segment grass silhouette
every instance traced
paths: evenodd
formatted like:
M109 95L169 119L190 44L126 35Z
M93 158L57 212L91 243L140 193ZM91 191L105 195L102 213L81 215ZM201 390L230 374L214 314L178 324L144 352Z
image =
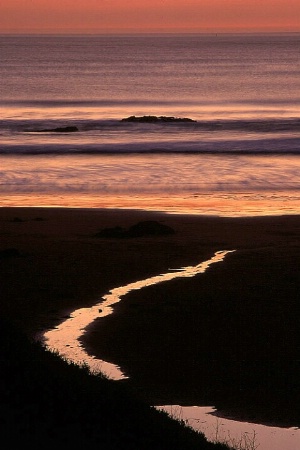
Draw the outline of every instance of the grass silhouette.
M33 448L46 445L55 445L57 449L67 445L89 447L93 446L103 449L158 449L166 450L187 449L210 450L227 449L228 445L208 443L204 436L188 427L184 421L180 422L136 398L132 392L120 382L115 382L104 377L90 374L88 369L63 360L55 353L45 350L39 343L31 342L10 323L1 320L1 353L1 431L2 439L8 439L11 449L22 442Z

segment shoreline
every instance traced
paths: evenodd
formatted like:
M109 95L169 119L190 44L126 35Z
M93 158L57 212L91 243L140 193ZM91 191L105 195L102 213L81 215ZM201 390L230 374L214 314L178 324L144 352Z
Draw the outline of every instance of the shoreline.
M258 320L258 331L279 327L278 332L292 330L293 336L285 335L286 343L279 342L277 355L272 353L273 376L281 366L284 378L290 375L283 360L291 361L295 355L294 345L298 338L291 315L295 311L298 286L296 269L300 251L300 216L285 216L241 218L228 218L180 215L128 210L83 210L62 208L0 208L1 232L1 250L14 247L20 255L0 258L4 298L1 308L2 315L11 320L31 338L42 330L55 326L71 310L96 303L99 298L113 288L166 270L199 263L212 253L229 245L237 247L237 256L231 255L223 267L213 267L204 277L189 284L172 282L161 290L154 287L147 289L141 302L138 292L133 293L115 307L114 314L104 319L105 323L98 328L95 322L81 341L90 354L108 356L133 374L129 381L140 396L148 400L174 398L174 405L180 398L190 404L192 395L185 389L178 391L187 372L194 370L195 375L186 382L196 390L195 376L201 374L204 381L209 379L205 367L183 362L183 349L179 341L187 342L187 358L193 353L199 355L203 348L196 346L191 335L200 329L206 344L209 331L201 320L196 327L184 306L184 297L189 298L195 317L199 318L205 312L209 321L213 321L214 345L219 345L218 334L236 326L237 314L237 298L243 298L248 312L260 312L265 321L267 316L258 302L261 297L266 302L265 309L273 306L277 315L271 324ZM252 398L245 392L248 381L257 387L257 395L264 393L264 401L271 400L269 389L266 394L263 385L257 385L258 378L239 380L242 385L243 397L240 404L237 400L237 391L232 390L230 379L236 383L236 367L234 361L229 361L226 384L209 384L210 394L200 389L196 396L206 402L214 396L219 411L228 411L230 401L234 399L235 409L249 418L244 403ZM141 220L156 220L174 228L175 234L171 236L147 236L130 239L101 239L93 237L99 230L111 226L129 226ZM272 408L256 404L252 404L250 416L260 409L257 418L294 425L300 423L299 418L291 406L282 410L284 399L273 398ZM242 331L241 327L229 336L222 336L224 346L222 358L229 355L229 337L237 339ZM219 323L226 312L221 303L225 294L232 318L227 327ZM249 362L260 341L257 336L253 342L242 335L244 345L253 345L246 356ZM176 347L180 354L177 367L185 363L185 371L179 370L174 380L175 366L171 364ZM263 348L258 352L261 359L281 337L272 337L267 347L261 342ZM165 348L161 348L171 328L181 332L181 337L173 338ZM207 302L204 309L198 305L197 297L209 298L218 314L213 312ZM257 317L246 323L250 331L257 330ZM296 385L282 395L291 403ZM172 371L174 388L165 393L165 386L169 387L170 375ZM138 336L147 352L141 353L139 343L131 336ZM214 373L224 376L219 364L215 363ZM162 323L162 317L168 317L174 315L169 325ZM274 388L284 381L268 379ZM151 345L150 330L159 334ZM269 291L280 285L285 283L279 293ZM286 312L283 329L278 319ZM265 382L267 373L260 368L260 374ZM256 309L252 311L250 300L254 299ZM280 300L288 294L289 303ZM234 349L236 355L245 347ZM161 367L162 359L166 359L165 368ZM162 298L169 298L168 302L163 305ZM297 383L295 371L292 383ZM245 376L244 367L238 367ZM147 360L152 364L140 365ZM228 296L236 300L230 302ZM287 343L290 347L286 355Z

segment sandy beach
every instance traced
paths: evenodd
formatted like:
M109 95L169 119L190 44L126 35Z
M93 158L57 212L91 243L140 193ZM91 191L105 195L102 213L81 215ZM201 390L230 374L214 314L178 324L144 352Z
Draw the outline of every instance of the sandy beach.
M131 293L114 308L114 314L93 323L89 328L82 341L89 354L120 365L130 379L122 381L135 389L138 396L154 405L166 404L215 405L226 414L271 423L299 426L300 418L297 408L299 401L299 303L300 217L296 216L233 218L175 215L142 211L50 208L0 208L1 315L12 322L32 339L41 332L59 324L73 309L94 304L112 288L206 260L219 250L237 250L227 256L225 261L210 268L206 273L190 279L175 280ZM153 220L173 228L175 234L124 238L107 238L94 236L101 229L119 226L126 228L145 220Z

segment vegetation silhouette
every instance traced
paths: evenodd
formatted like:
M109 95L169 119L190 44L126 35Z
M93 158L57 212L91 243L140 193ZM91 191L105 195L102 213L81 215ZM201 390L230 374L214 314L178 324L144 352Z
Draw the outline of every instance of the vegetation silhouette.
M33 448L46 445L54 445L59 448L66 445L89 448L92 444L102 449L156 449L215 450L228 449L227 445L208 443L202 434L171 418L166 414L137 399L131 391L119 382L115 382L104 377L92 375L86 367L80 368L74 364L63 360L56 354L45 350L41 344L29 341L14 325L1 319L0 324L1 346L0 350L1 362L0 380L1 392L1 431L2 439L8 439L11 448L22 441Z

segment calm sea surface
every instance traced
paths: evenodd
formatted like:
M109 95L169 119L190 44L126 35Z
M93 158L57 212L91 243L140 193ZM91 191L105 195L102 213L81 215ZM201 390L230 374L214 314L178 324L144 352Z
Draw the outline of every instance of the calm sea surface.
M0 36L0 163L0 200L2 205L51 205L89 207L133 207L221 215L293 214L300 212L300 34L240 35L214 35L112 36ZM172 123L128 123L120 120L132 115L147 115L188 117L196 122ZM75 125L79 131L72 133L40 131Z

